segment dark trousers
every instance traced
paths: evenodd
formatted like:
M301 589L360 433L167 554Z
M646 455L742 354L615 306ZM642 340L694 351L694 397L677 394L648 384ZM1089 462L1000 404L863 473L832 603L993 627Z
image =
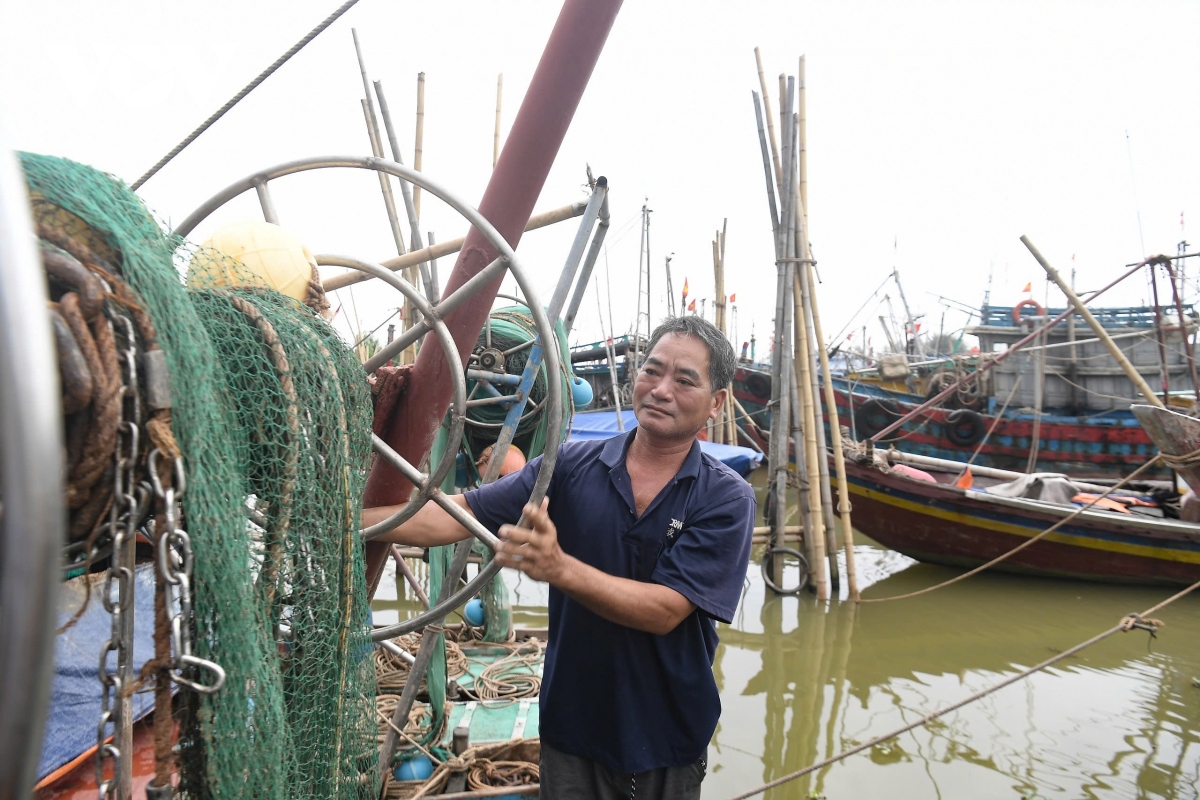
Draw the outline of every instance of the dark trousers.
M589 759L555 750L543 741L541 745L540 770L540 799L548 800L699 800L701 784L706 774L706 756L689 765L662 768L640 773L624 773L616 772Z

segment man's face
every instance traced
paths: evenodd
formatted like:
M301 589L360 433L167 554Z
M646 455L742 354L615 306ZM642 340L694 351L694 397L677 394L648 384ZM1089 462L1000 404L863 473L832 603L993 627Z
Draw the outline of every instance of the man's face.
M650 352L636 379L633 392L633 408L640 427L653 435L669 439L691 439L705 426L708 420L716 417L725 399L725 388L714 393L709 378L710 357L707 346L695 337L677 334L667 334L661 338Z

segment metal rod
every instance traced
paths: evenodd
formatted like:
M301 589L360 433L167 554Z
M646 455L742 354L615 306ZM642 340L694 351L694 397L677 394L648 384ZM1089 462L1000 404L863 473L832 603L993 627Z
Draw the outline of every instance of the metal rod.
M275 225L279 224L278 215L268 188L266 180L258 180L254 185L264 217L265 221Z
M564 306L573 283L590 236L607 193L607 182L602 176L593 188L587 206L579 224L578 228L547 309L548 316L553 320L558 320Z
M485 286L508 269L506 260L502 257L495 260L479 273L471 278L459 291L451 295L430 310L434 318L441 319L459 307L478 288ZM392 342L386 345L364 363L364 369L370 374L433 329L428 318L424 318L416 325L406 330ZM318 264L347 266L348 258L323 254L316 257Z
M398 570L413 590L419 600L422 604L424 608L428 609L430 605L429 600L423 589L408 566L404 556L397 545L391 545L391 553L396 563Z
M1196 359L1191 337L1189 335L1189 328L1183 306L1175 271L1170 261L1163 264L1170 280L1174 304L1178 314L1181 336L1185 349L1197 404L1200 404L1200 378L1197 374Z
M419 263L424 260L432 261L459 252L464 244L465 236L435 244L431 244L423 250L411 252L403 256L394 257L378 262L382 266L394 272ZM584 212L587 202L583 200L530 217L524 228L526 232L538 229L579 216ZM372 279L356 272L323 279L323 283L327 292Z
M407 722L412 706L436 649L442 642L441 634L433 635L427 630L422 637L420 647L412 665L401 696L392 715L392 725L388 726L379 755L378 767L380 775L386 775L397 745L396 729L403 729ZM466 567L472 544L469 538L458 543L441 588L438 599L440 605L450 598ZM432 623L436 625L442 622L444 616Z
M564 327L568 335L573 328L573 324L589 284L594 268L608 231L610 222L609 217L607 179L602 175L596 182L604 181L605 187L604 198L599 210L598 219L598 224L593 235L589 249L581 270L566 313L563 317Z

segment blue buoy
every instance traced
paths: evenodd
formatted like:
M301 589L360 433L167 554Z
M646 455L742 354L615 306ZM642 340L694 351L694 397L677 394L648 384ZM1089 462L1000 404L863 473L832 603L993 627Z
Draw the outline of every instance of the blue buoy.
M403 761L394 769L394 776L396 780L405 781L427 780L433 772L433 765L428 756L420 754Z
M571 376L571 386L573 403L576 408L581 408L590 404L593 399L593 390L590 384L585 380L577 376Z
M485 615L483 603L480 598L474 598L464 607L464 616L468 624L477 627L483 625L485 621Z

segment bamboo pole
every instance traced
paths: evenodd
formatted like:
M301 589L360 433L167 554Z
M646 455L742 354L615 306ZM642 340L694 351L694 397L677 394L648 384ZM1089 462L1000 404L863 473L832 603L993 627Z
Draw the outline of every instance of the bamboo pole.
M817 574L818 600L828 599L828 592L824 560L828 551L822 500L819 462L823 455L818 445L816 431L820 423L816 418L813 399L808 336L806 332L808 323L801 292L798 278L793 275L795 333L794 372L797 379L801 418L804 435L803 448L805 453L807 494L811 529L813 533L813 551L814 563L810 565Z
M1050 265L1026 236L1021 236L1020 239L1049 276L1059 287L1080 316L1085 320L1116 362L1139 390L1149 404L1161 408L1166 407L1113 341L1103 327L1059 274L1055 268Z
M380 265L392 271L397 271L458 252L462 248L465 238L460 237L381 261ZM582 215L587 205L586 199L530 217L525 227L526 232L538 229ZM372 277L356 270L351 272L323 279L323 285L327 291L331 291L372 279Z
M797 382L802 425L804 432L804 449L807 471L809 514L811 519L814 563L809 566L815 570L818 601L828 600L829 595L825 559L827 550L825 540L825 522L822 512L820 465L825 455L818 446L817 428L820 424L815 411L812 382L815 378L810 369L808 322L802 295L794 290L802 287L794 272L790 269L794 327L793 338L795 345L792 362L794 378ZM788 132L792 141L788 149L790 208L787 218L789 247L786 251L790 265L796 263L796 255L803 252L804 231L798 225L801 215L798 205L799 194L796 184L798 176L798 135L797 116L793 112Z
M416 115L413 169L419 172L422 170L423 160L424 97L425 89L425 73L419 71L417 81ZM419 221L420 215L421 186L414 186L413 193L414 211Z
M497 85L493 153L493 170L497 164L500 150L501 113L502 109L503 77L502 73L498 75Z
M720 256L720 231L712 243L714 266L715 302L715 322L722 335L727 335L724 312L724 266ZM712 440L724 444L733 444L728 438L726 420L732 405L726 402L714 423Z
M383 158L382 138L379 133L370 81L366 70L364 56L357 35L356 29L351 29L366 98L362 101L363 111L373 156L377 158ZM377 173L391 230L398 255L404 255L407 249L400 227L389 175L379 170Z
M790 404L788 400L788 363L787 352L790 348L789 331L792 311L788 300L791 287L791 263L788 258L790 244L789 229L794 229L792 210L794 194L790 184L791 169L784 173L784 183L780 188L781 213L779 218L772 220L775 236L777 283L774 341L772 365L771 426L771 444L769 462L771 473L771 494L773 499L772 546L781 546L784 521L786 517L787 496L786 487L788 414ZM772 581L778 586L782 580L782 561L777 559L772 561ZM786 150L784 161L790 164ZM785 147L790 137L784 136Z
M820 504L831 587L836 591L841 584L837 558L837 545L827 451L827 441L821 405L821 395L818 351L823 351L823 340L816 335L812 319L811 287L813 270L805 200L805 167L804 114L803 103L805 98L802 81L798 81L798 107L795 125L797 132L797 156L800 162L798 195L796 206L797 227L799 232L796 251L800 258L797 270L798 293L803 305L805 323L803 332L798 330L798 335L804 335L807 347L807 364L810 380L813 428L815 433ZM804 61L802 56L800 64L803 71Z
M764 106L768 134L777 185L782 186L782 169L773 120L773 114L770 104L761 56L759 48L755 47L754 51Z
M799 175L800 207L803 219L806 240L810 241L807 213L808 206L807 183L808 183L806 133L806 81L805 77L806 67L805 56L801 55L799 59L799 67L797 85L798 101L797 101L799 117L798 123L799 131Z

